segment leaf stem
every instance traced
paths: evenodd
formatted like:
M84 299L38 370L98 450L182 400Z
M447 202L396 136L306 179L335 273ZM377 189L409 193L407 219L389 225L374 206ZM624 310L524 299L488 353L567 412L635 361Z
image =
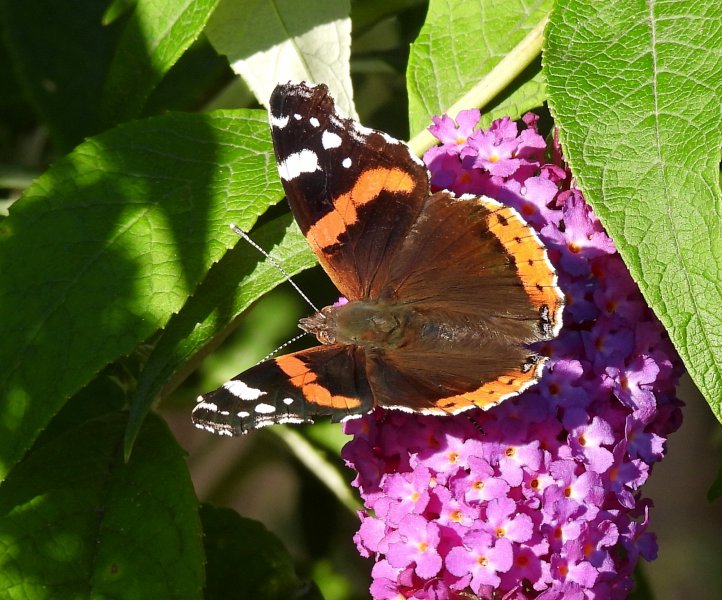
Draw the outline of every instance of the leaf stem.
M293 429L282 425L277 425L268 430L278 436L303 465L323 483L339 500L345 507L355 515L362 507L351 491L347 483L341 476L334 466L330 464L319 450L309 443L306 439Z
M461 110L472 108L483 108L511 83L541 52L543 40L543 32L549 17L548 13L513 49L472 88L445 112L454 119ZM413 153L420 156L438 141L425 129L412 137L408 143Z

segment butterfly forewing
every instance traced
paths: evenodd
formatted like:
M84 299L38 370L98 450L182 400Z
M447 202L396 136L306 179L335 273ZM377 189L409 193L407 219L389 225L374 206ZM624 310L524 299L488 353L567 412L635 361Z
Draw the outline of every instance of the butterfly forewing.
M294 216L320 262L342 294L350 299L373 296L378 286L378 271L402 243L423 206L429 188L427 171L423 163L411 154L407 146L385 134L364 127L337 114L326 86L310 87L285 83L277 87L270 99L270 119L272 136L281 179Z
M240 374L216 390L200 397L192 415L195 426L223 435L241 435L255 428L273 424L311 422L318 416L330 416L337 420L367 412L374 406L366 377L362 350L350 346L331 345L312 348L263 362Z

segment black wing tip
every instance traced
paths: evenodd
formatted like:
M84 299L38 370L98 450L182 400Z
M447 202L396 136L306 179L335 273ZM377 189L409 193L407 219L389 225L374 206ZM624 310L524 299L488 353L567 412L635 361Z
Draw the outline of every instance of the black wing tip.
M277 84L270 96L269 104L272 114L281 114L283 104L290 98L300 98L305 102L311 101L315 103L324 102L329 102L334 106L334 99L330 96L328 86L322 83L316 84L309 83L305 81L298 82L288 81L289 82Z
M191 415L193 425L197 428L218 435L232 437L237 437L245 435L256 429L278 424L294 424L313 423L314 419L304 414L288 410L288 405L284 404L283 408L267 403L246 399L247 405L241 406L234 405L234 401L230 402L232 410L224 408L220 404L228 404L227 390L222 387L218 390L199 397Z
M208 397L200 396L192 412L191 416L193 424L196 428L216 434L232 437L244 435L252 428L245 427L245 419L241 414L236 414L234 418L229 411L220 409L216 403L211 401Z

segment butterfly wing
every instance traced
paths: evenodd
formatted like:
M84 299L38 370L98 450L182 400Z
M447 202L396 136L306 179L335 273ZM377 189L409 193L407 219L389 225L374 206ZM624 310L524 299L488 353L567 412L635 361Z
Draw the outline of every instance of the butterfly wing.
M366 375L364 351L356 346L327 345L312 348L263 362L233 378L215 391L200 396L193 411L193 421L196 426L217 434L237 436L259 427L280 423L293 423L312 422L316 416L330 415L335 421L372 410L373 402Z
M543 358L529 345L554 338L560 330L563 298L556 284L556 274L542 242L516 211L489 198L471 197L456 198L446 191L430 196L409 234L384 271L384 285L381 296L411 307L423 316L426 324L412 344L370 354L368 358L369 379L378 403L385 406L404 407L430 413L457 412L475 406L488 407L520 392L538 379Z
M399 247L422 209L429 192L428 174L424 164L410 152L407 146L385 134L367 128L338 114L326 87L290 83L276 87L270 99L270 123L279 172L294 216L312 249L340 292L350 300L373 296L379 285L379 271Z

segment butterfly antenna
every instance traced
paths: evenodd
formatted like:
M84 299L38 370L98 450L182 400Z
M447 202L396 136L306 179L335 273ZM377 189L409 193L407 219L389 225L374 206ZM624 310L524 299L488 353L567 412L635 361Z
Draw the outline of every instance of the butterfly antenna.
M279 271L316 313L322 314L319 310L295 283L288 273L276 259L271 256L245 233L239 228L235 224L231 223L230 228L252 246L267 258ZM298 338L295 338L286 343L290 343ZM279 348L271 354L273 354L281 349Z
M286 347L300 339L306 335L307 335L307 332L303 332L286 341L277 348L271 352L258 362L257 364L264 362L271 358Z

